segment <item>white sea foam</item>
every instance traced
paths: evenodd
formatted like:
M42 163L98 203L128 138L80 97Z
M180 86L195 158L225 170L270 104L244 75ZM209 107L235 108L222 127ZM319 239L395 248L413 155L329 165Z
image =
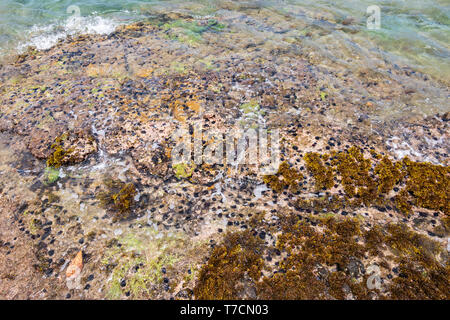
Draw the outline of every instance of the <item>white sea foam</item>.
M255 201L262 197L262 192L270 190L267 186L266 184L260 184L262 185L257 185L254 190L254 192L255 198L253 200Z
M85 34L108 34L114 31L115 29L120 23L112 19L98 16L91 16L87 17L79 16L70 16L68 19L61 23L56 23L45 26L33 26L28 33L28 40L20 43L18 46L19 53L25 51L28 46L33 46L40 50L45 50L50 48L56 44L61 39L63 39L70 35Z
M423 154L416 150L409 144L405 141L403 141L398 137L394 136L386 141L386 144L391 147L391 151L397 160L400 160L407 156L410 157L412 156L421 159L423 158Z

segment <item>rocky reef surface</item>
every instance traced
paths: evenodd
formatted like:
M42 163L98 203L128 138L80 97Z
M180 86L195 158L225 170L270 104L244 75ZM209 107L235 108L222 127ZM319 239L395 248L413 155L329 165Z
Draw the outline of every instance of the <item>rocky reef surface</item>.
M354 70L304 46L306 35L293 34L289 20L260 11L252 15L237 14L211 19L173 13L157 15L147 21L119 27L112 34L69 37L46 51L31 49L0 66L0 298L13 299L450 299L449 275L450 187L448 113L436 112L450 107L420 109L431 94L446 101L449 86L411 69L379 62L379 72L360 64L355 56ZM192 128L200 120L205 128L228 134L234 127L280 129L281 164L276 174L265 175L252 165L172 163L171 153L176 143L171 134L180 127ZM215 143L203 138L203 146Z

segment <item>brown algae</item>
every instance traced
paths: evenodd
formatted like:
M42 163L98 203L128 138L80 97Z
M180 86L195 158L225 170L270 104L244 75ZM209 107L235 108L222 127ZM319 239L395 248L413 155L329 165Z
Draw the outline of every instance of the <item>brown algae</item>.
M97 194L97 199L99 199L101 204L106 208L112 209L117 215L119 217L125 218L130 212L135 201L134 198L136 196L137 192L135 185L132 183L126 183L119 180L114 180L111 178L106 178L104 183L108 191L102 191Z
M303 179L303 175L295 169L290 167L290 165L286 162L282 162L279 167L278 172L274 175L265 175L263 178L264 183L271 187L270 188L276 192L282 192L286 187L292 192L297 192L299 189L298 183Z

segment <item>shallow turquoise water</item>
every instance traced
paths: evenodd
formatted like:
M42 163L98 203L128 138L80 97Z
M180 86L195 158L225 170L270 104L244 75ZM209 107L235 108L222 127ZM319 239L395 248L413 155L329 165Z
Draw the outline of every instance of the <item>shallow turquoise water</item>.
M147 18L156 13L172 12L179 10L195 15L220 15L228 12L239 11L251 15L251 9L267 8L278 14L284 15L295 22L293 26L311 32L311 39L319 47L324 47L332 41L342 41L341 37L329 37L329 33L336 32L336 25L352 28L346 40L349 55L353 51L375 51L382 52L384 58L393 62L403 61L412 67L447 81L449 71L450 45L450 0L395 0L391 1L369 0L289 0L235 1L163 1L141 0L0 0L0 54L24 50L29 44L45 50L67 34L86 33L110 33L117 25ZM380 29L370 31L367 27L367 8L372 5L377 5L380 9ZM348 18L352 18L351 25L341 23Z

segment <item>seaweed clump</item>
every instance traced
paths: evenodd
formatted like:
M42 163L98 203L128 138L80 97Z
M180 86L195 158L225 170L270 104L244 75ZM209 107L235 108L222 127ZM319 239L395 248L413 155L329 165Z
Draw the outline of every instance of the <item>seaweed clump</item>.
M376 225L372 228L364 232L364 236L366 243L366 251L373 256L384 256L383 252L380 250L385 247L384 245L385 239L385 235L381 227L377 225Z
M408 229L403 225L389 225L387 229L386 243L394 252L399 265L398 270L398 276L393 279L389 288L390 294L390 298L395 299L450 299L450 293L448 289L450 285L450 266L437 261L437 257L441 251L437 243L423 236Z
M104 182L108 190L97 193L97 199L99 199L102 205L107 208L110 208L117 213L119 217L125 218L130 211L135 202L134 198L137 193L136 188L133 183L125 183L119 180L114 180L110 178L106 178Z
M273 190L278 193L282 192L285 188L289 188L291 192L298 192L299 188L299 181L303 180L303 175L293 168L291 168L287 162L282 162L279 167L278 172L274 175L265 175L262 180Z
M51 146L52 152L47 159L47 167L59 168L63 165L68 165L78 163L84 161L89 154L97 151L97 145L95 139L89 133L80 130L76 132L66 132L56 138L54 142Z
M445 268L439 265L428 269L423 268L423 267L405 259L400 262L399 268L399 276L393 279L393 283L390 288L392 299L402 300L407 299L407 300L416 299L448 300L450 296L448 289L450 284L448 280L450 276L450 269L448 266Z
M404 189L402 189L395 197L395 205L397 209L398 210L402 213L406 215L410 214L412 210L412 206L410 202L408 200L408 192Z
M333 178L333 169L325 166L322 161L322 157L319 153L310 152L305 155L304 158L307 170L312 174L315 180L315 188L317 191L331 189L334 183Z
M413 162L406 156L403 161L407 175L407 179L405 189L414 199L414 205L433 210L439 210L447 214L450 213L450 171L448 167L426 163Z
M391 191L397 183L398 184L402 180L404 176L404 172L402 170L402 163L400 162L393 163L387 156L384 156L379 163L375 166L374 171L378 178L377 185L378 183L378 193L387 193Z
M442 250L439 244L401 224L376 225L364 230L357 218L338 219L332 216L304 218L293 213L279 215L281 231L278 235L276 245L264 244L249 231L227 234L222 245L214 249L207 263L203 265L194 290L196 299L275 299L279 300L318 299L448 299L450 267L440 260ZM368 285L372 272L366 271L366 262L377 260L381 286L372 287ZM267 260L262 260L262 254L267 255ZM245 294L253 290L253 295ZM392 268L395 275L390 274Z
M352 145L348 150L338 153L335 160L332 162L336 165L338 173L340 173L344 190L348 198L355 198L352 203L355 205L359 205L363 204L367 206L373 203L378 196L378 190L374 178L370 175L371 163L370 159L366 158L358 147Z
M312 152L306 154L304 158L307 170L312 174L315 180L315 187L316 191L332 189L334 173L339 178L345 195L342 199L330 198L331 201L324 199L317 199L313 201L300 199L296 205L300 207L317 210L326 209L336 210L348 206L352 207L367 206L389 206L393 204L398 211L405 214L409 214L414 206L434 210L438 210L448 214L450 210L450 172L448 167L429 163L415 162L406 157L401 161L394 162L389 157L380 155L371 150L372 157L377 160L374 166L370 158L366 158L362 150L355 145L346 150L327 154L320 154ZM270 181L274 186L279 188L276 183L276 179L270 177L265 179ZM386 198L393 189L396 194L390 199ZM329 159L331 163L323 162Z
M314 213L325 212L336 212L343 208L346 204L345 200L340 197L336 195L329 196L325 195L318 198L314 198L310 199L306 198L301 198L297 199L294 203L296 209L309 212L313 211Z
M226 235L222 245L216 247L212 253L207 263L203 265L198 277L197 283L194 289L194 294L196 299L203 300L215 299L222 300L247 298L249 291L254 291L254 284L260 277L263 266L262 251L262 240L256 237L248 231L232 233Z
M63 143L68 137L68 135L69 134L65 133L60 136L56 138L54 143L51 146L52 151L53 149L53 153L48 157L47 162L47 166L57 168L61 167L61 165L70 163L70 156L73 152L74 150L73 148L69 148L67 149L63 148Z
M353 219L339 221L333 218L324 218L316 221L323 228L323 232L316 231L309 222L299 220L295 223L285 219L283 231L278 240L276 248L280 253L286 253L286 258L280 262L281 272L277 272L268 277L264 277L258 286L261 299L328 299L332 298L343 299L350 293L361 299L367 298L369 292L360 276L349 273L349 264L353 261L363 258L365 250L364 246L355 240L361 234L359 223ZM329 272L328 268L336 265L336 271Z

